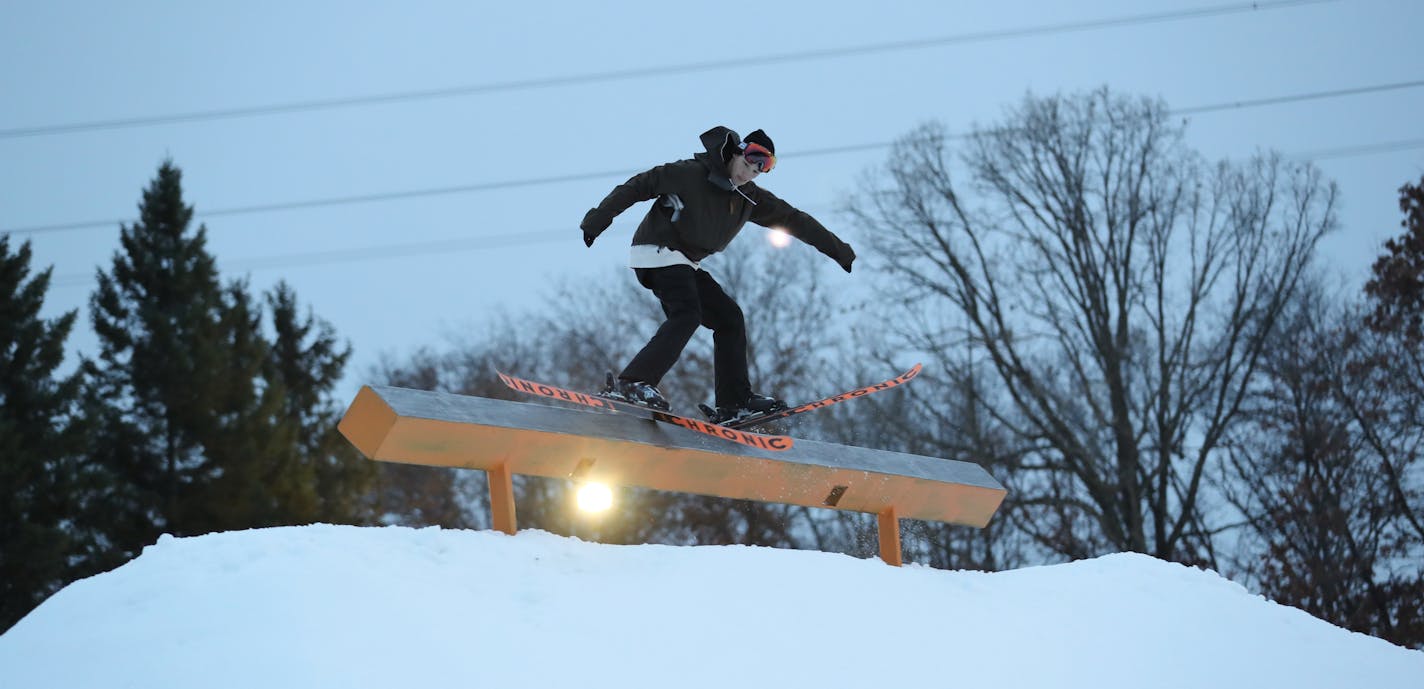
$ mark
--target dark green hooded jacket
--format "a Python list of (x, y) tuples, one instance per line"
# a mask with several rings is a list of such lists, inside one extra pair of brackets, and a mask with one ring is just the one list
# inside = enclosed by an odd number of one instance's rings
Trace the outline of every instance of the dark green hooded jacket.
[(848, 271), (855, 255), (852, 249), (807, 213), (799, 210), (752, 182), (733, 189), (727, 169), (727, 161), (739, 150), (740, 136), (729, 128), (718, 126), (702, 134), (701, 141), (706, 150), (686, 159), (658, 166), (635, 176), (617, 187), (596, 207), (589, 210), (580, 225), (584, 233), (595, 237), (609, 227), (615, 217), (636, 203), (658, 198), (633, 235), (633, 245), (649, 244), (679, 250), (692, 261), (699, 261), (725, 248), (749, 221), (762, 226), (782, 229), (833, 259)]

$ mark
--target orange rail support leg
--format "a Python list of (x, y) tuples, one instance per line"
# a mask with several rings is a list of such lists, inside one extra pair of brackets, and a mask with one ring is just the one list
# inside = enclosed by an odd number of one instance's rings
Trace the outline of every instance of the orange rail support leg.
[(895, 508), (892, 506), (877, 514), (879, 547), (881, 559), (891, 566), (899, 566), (903, 565), (901, 542), (898, 517)]
[(512, 474), (507, 463), (501, 463), (488, 470), (487, 475), (490, 498), (492, 525), (495, 529), (511, 535), (516, 533), (517, 527), (514, 496), (512, 485)]

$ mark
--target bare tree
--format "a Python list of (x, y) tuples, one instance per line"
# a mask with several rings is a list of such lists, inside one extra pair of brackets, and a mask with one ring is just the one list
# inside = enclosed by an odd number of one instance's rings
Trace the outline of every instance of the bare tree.
[(1014, 441), (1005, 453), (1023, 458), (1010, 478), (1024, 530), (1043, 547), (1069, 557), (1125, 549), (1193, 563), (1214, 559), (1203, 481), (1256, 378), (1263, 349), (1319, 238), (1334, 225), (1335, 189), (1313, 168), (1259, 155), (1244, 163), (1208, 165), (1183, 144), (1184, 127), (1170, 122), (1164, 103), (1114, 96), (1102, 90), (1084, 95), (1025, 99), (998, 128), (976, 130), (965, 145), (962, 170), (971, 186), (962, 188), (941, 127), (928, 124), (896, 145), (883, 178), (872, 179), (852, 207), (866, 235), (874, 238), (892, 287), (912, 314), (900, 336), (905, 346), (934, 352), (967, 347), (991, 374), (996, 390), (975, 399), (983, 415)]
[(1263, 358), (1263, 380), (1225, 446), (1230, 458), (1226, 468), (1225, 495), (1246, 519), (1233, 574), (1248, 578), (1261, 593), (1349, 629), (1377, 635), (1400, 644), (1424, 644), (1424, 546), (1407, 509), (1401, 510), (1400, 494), (1391, 487), (1398, 473), (1381, 468), (1386, 464), (1409, 471), (1417, 462), (1420, 434), (1396, 423), (1391, 411), (1401, 403), (1400, 388), (1385, 377), (1386, 372), (1401, 372), (1380, 356), (1382, 343), (1360, 329), (1363, 311), (1353, 304), (1336, 305), (1325, 294), (1338, 292), (1314, 284), (1291, 310)]
[(1340, 379), (1347, 387), (1340, 392), (1379, 460), (1379, 467), (1387, 481), (1394, 509), (1410, 533), (1414, 544), (1424, 545), (1424, 497), (1419, 489), (1424, 485), (1424, 373), (1424, 178), (1417, 184), (1405, 184), (1399, 189), (1403, 234), (1386, 242), (1385, 251), (1372, 266), (1373, 277), (1365, 286), (1370, 311), (1363, 321), (1368, 327), (1368, 334), (1351, 328), (1351, 343), (1362, 347), (1365, 353)]

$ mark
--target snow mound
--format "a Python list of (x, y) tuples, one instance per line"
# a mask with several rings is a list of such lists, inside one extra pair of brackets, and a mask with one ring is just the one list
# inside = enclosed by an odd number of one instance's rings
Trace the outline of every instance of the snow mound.
[(1424, 687), (1424, 654), (1335, 627), (1302, 612), (1267, 601), (1212, 573), (1132, 554), (998, 573), (952, 572), (824, 553), (747, 547), (609, 546), (528, 531), (513, 537), (492, 532), (315, 525), (161, 540), (123, 568), (69, 585), (0, 638), (0, 686), (7, 689), (113, 687), (496, 687), (884, 687), (888, 686), (1023, 687), (1359, 687)]

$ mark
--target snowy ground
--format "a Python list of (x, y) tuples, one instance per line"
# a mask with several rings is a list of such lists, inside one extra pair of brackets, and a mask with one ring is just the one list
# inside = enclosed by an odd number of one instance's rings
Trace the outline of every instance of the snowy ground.
[(526, 531), (514, 537), (489, 532), (312, 526), (162, 540), (129, 565), (67, 587), (0, 638), (0, 685), (3, 689), (113, 687), (159, 688), (508, 687), (1089, 687), (1424, 688), (1424, 654), (1331, 626), (1300, 611), (1270, 603), (1213, 574), (1136, 555), (1118, 555), (1069, 564), (999, 573), (950, 572), (822, 553), (743, 547), (607, 546)]

